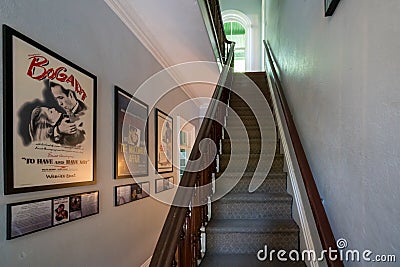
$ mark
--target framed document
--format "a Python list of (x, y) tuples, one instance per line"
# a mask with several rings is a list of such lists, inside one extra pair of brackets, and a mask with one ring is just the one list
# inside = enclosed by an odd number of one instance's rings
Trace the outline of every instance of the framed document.
[(4, 80), (4, 112), (5, 190), (5, 194), (11, 194), (91, 184), (95, 184), (96, 106), (96, 95), (97, 77), (26, 36), (3, 24), (3, 49), (4, 58), (3, 62)]
[(115, 150), (115, 179), (126, 178), (139, 177), (148, 175), (148, 126), (147, 122), (148, 114), (148, 106), (125, 91), (118, 87), (115, 87)]
[(95, 191), (77, 194), (29, 201), (10, 204), (7, 204), (7, 240), (13, 239), (19, 237), (53, 227), (76, 220), (91, 216), (99, 213), (99, 191)]
[(155, 155), (156, 173), (165, 173), (173, 171), (173, 118), (169, 116), (165, 113), (158, 109), (155, 109), (155, 131), (156, 135), (155, 142)]

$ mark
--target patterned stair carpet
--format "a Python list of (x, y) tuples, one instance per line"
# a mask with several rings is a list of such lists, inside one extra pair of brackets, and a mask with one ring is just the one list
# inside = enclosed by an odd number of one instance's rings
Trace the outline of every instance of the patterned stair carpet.
[[(255, 93), (253, 99), (246, 98), (246, 102), (236, 94), (231, 94), (230, 107), (240, 116), (241, 123), (238, 117), (228, 115), (226, 125), (225, 138), (222, 142), (222, 155), (220, 155), (220, 175), (234, 179), (241, 178), (231, 191), (220, 199), (212, 203), (212, 218), (206, 228), (206, 254), (200, 265), (202, 267), (216, 267), (222, 266), (237, 267), (270, 266), (280, 267), (291, 266), (305, 266), (304, 262), (280, 262), (276, 259), (261, 261), (257, 259), (257, 252), (267, 246), (268, 251), (284, 249), (288, 253), (292, 250), (299, 250), (299, 228), (292, 218), (292, 198), (286, 191), (287, 178), (283, 168), (284, 157), (279, 150), (279, 140), (274, 140), (273, 135), (276, 128), (273, 119), (261, 127), (254, 114), (256, 109), (265, 109), (266, 102), (258, 100)], [(240, 94), (240, 90), (260, 90), (270, 105), (271, 101), (265, 78), (262, 73), (250, 73), (249, 76), (259, 88), (249, 86), (247, 79), (241, 74), (234, 74), (233, 88)], [(271, 150), (275, 146), (275, 153), (271, 168), (265, 169), (261, 168), (263, 178), (266, 178), (255, 192), (249, 193), (249, 186), (261, 154)], [(233, 139), (248, 139), (248, 143), (244, 141), (235, 147), (235, 154), (231, 154)], [(245, 160), (247, 163), (245, 171), (241, 172), (234, 168)], [(247, 136), (240, 136), (243, 132), (239, 132), (242, 122), (246, 128)], [(261, 151), (261, 135), (263, 139), (263, 151)], [(230, 169), (226, 170), (229, 163), (233, 165)]]

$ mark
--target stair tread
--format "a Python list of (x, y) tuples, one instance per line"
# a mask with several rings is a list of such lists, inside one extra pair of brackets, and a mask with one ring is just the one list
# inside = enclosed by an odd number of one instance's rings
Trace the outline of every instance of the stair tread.
[(207, 253), (202, 261), (200, 266), (203, 267), (230, 266), (228, 267), (259, 267), (257, 266), (264, 267), (269, 267), (267, 266), (276, 267), (305, 267), (304, 262), (280, 262), (276, 260), (272, 262), (266, 261), (263, 262), (258, 260), (256, 255), (252, 254), (215, 254)]
[[(246, 125), (246, 130), (258, 130), (260, 129), (271, 130), (276, 128), (276, 125), (274, 124), (272, 125), (270, 124), (261, 128), (257, 125)], [(238, 125), (233, 125), (229, 124), (225, 127), (228, 129), (234, 130), (237, 129), (242, 129), (242, 126)]]
[(290, 201), (292, 200), (292, 196), (285, 192), (279, 193), (266, 193), (262, 192), (260, 193), (256, 192), (252, 193), (246, 192), (242, 192), (238, 193), (230, 193), (226, 195), (222, 198), (220, 199), (216, 202), (214, 204), (220, 203), (233, 202), (256, 202), (277, 201)]
[(260, 157), (260, 154), (263, 154), (263, 156), (270, 156), (274, 158), (281, 158), (285, 155), (281, 154), (269, 153), (242, 153), (228, 154), (224, 153), (219, 155), (221, 160), (226, 160), (230, 158), (232, 160), (245, 159), (249, 158), (251, 159), (255, 159)]
[(299, 228), (293, 219), (268, 219), (270, 220), (262, 219), (219, 219), (213, 218), (207, 226), (206, 231), (209, 233), (213, 232), (226, 233), (232, 232), (237, 233), (266, 233), (289, 232), (298, 232)]
[[(250, 144), (250, 142), (257, 143), (261, 143), (262, 138), (253, 138), (249, 139), (245, 138), (237, 138), (234, 140), (246, 142), (247, 140)], [(233, 142), (229, 139), (221, 139), (223, 143), (230, 143)], [(272, 142), (276, 142), (276, 139), (275, 141), (273, 140), (267, 140), (269, 139), (262, 141), (265, 143)]]
[[(245, 173), (240, 172), (234, 173), (236, 172), (224, 172), (223, 175), (228, 177), (230, 176), (237, 177), (239, 174), (241, 177), (241, 181), (242, 179), (246, 179), (250, 180), (253, 178), (254, 172), (243, 172)], [(262, 174), (266, 176), (266, 179), (285, 179), (285, 181), (287, 177), (287, 173), (282, 171), (283, 172), (272, 173), (266, 174)], [(217, 173), (216, 177), (218, 178), (219, 177), (223, 174), (222, 173)], [(259, 176), (261, 176), (260, 174)]]

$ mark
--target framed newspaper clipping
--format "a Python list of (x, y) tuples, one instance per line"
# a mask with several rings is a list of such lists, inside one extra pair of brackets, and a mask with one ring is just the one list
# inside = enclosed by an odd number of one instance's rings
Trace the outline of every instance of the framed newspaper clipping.
[(3, 24), (3, 64), (4, 124), (4, 148), (5, 194), (11, 194), (91, 184), (95, 183), (96, 112), (96, 96), (97, 78), (92, 74), (26, 36)]

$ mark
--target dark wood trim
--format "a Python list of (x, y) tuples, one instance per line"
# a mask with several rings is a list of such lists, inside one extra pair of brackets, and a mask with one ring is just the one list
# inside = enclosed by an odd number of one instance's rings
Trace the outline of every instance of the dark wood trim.
[(229, 50), (229, 46), (233, 43), (227, 39), (224, 30), (219, 0), (198, 0), (199, 7), (202, 14), (206, 29), (207, 30), (213, 51), (216, 58), (219, 62), (225, 64), (227, 61)]
[(325, 17), (332, 16), (340, 1), (341, 0), (333, 0), (329, 2), (331, 3), (327, 3), (328, 0), (324, 0), (325, 12)]
[[(277, 65), (275, 61), (270, 47), (268, 43), (264, 41), (264, 43), (268, 58), (267, 65), (267, 73), (275, 83), (278, 93), (280, 104), (282, 107), (287, 125), (301, 173), (304, 183), (315, 221), (322, 245), (323, 249), (328, 250), (338, 250), (336, 242), (329, 221), (322, 203), (321, 198), (319, 193), (305, 153), (298, 134), (295, 124), (286, 99), (284, 93), (277, 71)], [(328, 257), (327, 260), (328, 266), (333, 267), (344, 267), (343, 262), (339, 260), (331, 261)]]

